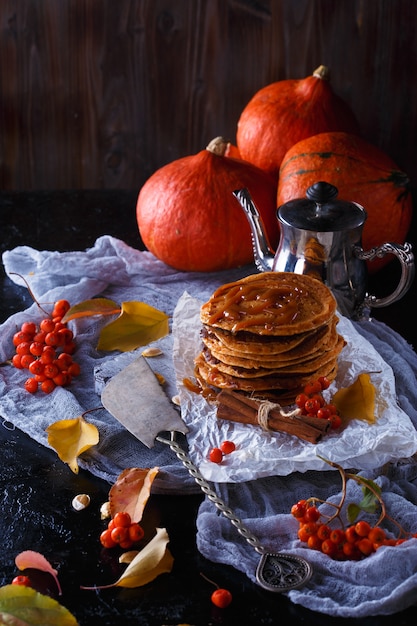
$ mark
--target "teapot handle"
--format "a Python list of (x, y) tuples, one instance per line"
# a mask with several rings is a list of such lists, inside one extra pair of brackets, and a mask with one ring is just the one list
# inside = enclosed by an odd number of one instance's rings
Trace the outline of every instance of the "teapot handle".
[(371, 261), (376, 258), (381, 258), (388, 254), (393, 254), (399, 259), (401, 266), (401, 275), (399, 283), (396, 289), (389, 295), (382, 298), (378, 298), (373, 295), (366, 295), (364, 304), (370, 307), (379, 308), (386, 306), (395, 302), (404, 296), (409, 289), (413, 281), (415, 273), (414, 257), (411, 244), (407, 242), (403, 245), (388, 242), (364, 252), (360, 246), (354, 246), (354, 253), (360, 260)]

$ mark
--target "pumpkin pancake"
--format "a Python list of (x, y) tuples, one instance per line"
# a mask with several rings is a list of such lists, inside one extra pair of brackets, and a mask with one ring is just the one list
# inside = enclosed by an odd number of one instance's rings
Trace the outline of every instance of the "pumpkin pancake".
[[(225, 388), (244, 391), (248, 393), (257, 392), (265, 392), (278, 390), (289, 391), (301, 388), (312, 380), (311, 374), (285, 375), (281, 376), (274, 374), (257, 378), (241, 378), (219, 371), (217, 367), (210, 366), (204, 358), (201, 352), (195, 360), (195, 376), (199, 379), (206, 385), (211, 385), (221, 389)], [(323, 376), (328, 377), (334, 370), (336, 364), (332, 361), (313, 373), (316, 378)]]
[[(329, 331), (327, 325), (315, 330), (288, 336), (270, 336), (266, 335), (260, 336), (250, 332), (240, 331), (233, 333), (217, 327), (212, 327), (204, 325), (202, 331), (203, 342), (207, 336), (211, 340), (222, 345), (226, 350), (240, 354), (259, 355), (278, 355), (292, 350), (297, 346), (313, 338), (313, 333), (324, 334)], [(322, 340), (322, 336), (317, 339)]]
[(292, 349), (278, 354), (271, 353), (265, 354), (260, 350), (256, 350), (256, 346), (262, 347), (261, 342), (253, 343), (254, 352), (242, 352), (237, 349), (226, 347), (220, 342), (215, 339), (211, 333), (203, 333), (202, 340), (204, 344), (210, 351), (213, 356), (227, 364), (250, 368), (260, 366), (271, 368), (275, 366), (283, 366), (287, 364), (295, 363), (322, 354), (327, 351), (332, 349), (336, 346), (338, 339), (338, 334), (336, 329), (337, 317), (330, 324), (306, 337), (303, 341)]
[(336, 310), (336, 301), (330, 290), (318, 280), (306, 275), (299, 275), (288, 272), (266, 272), (252, 275), (235, 282), (226, 284), (218, 288), (207, 302), (201, 306), (200, 317), (203, 324), (224, 329), (233, 333), (243, 330), (260, 335), (289, 336), (316, 329), (330, 321)]
[(296, 375), (308, 373), (310, 376), (326, 364), (335, 360), (338, 356), (345, 344), (344, 339), (339, 335), (336, 346), (332, 349), (308, 359), (304, 359), (295, 363), (285, 364), (281, 365), (276, 363), (274, 367), (269, 368), (259, 365), (251, 368), (228, 364), (218, 359), (206, 348), (202, 349), (202, 354), (209, 365), (211, 365), (221, 372), (240, 378), (253, 378), (268, 377), (275, 374), (280, 376), (285, 375)]

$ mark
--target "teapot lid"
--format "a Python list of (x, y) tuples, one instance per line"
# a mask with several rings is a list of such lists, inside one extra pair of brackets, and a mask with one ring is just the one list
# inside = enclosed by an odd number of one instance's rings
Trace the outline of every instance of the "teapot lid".
[(319, 232), (327, 232), (349, 230), (357, 228), (363, 225), (367, 217), (366, 212), (362, 206), (354, 202), (336, 200), (339, 190), (328, 182), (320, 181), (309, 187), (306, 192), (306, 199), (296, 199), (283, 204), (278, 210), (278, 218), (284, 224), (300, 229)]

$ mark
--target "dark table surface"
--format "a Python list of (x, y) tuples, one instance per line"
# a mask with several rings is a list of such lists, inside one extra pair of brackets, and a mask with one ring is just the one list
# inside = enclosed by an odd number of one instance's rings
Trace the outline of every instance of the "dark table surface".
[[(167, 528), (174, 561), (172, 572), (143, 587), (129, 590), (113, 589), (94, 592), (81, 591), (79, 587), (87, 575), (115, 580), (122, 571), (116, 557), (100, 547), (98, 536), (102, 528), (96, 511), (107, 498), (110, 485), (82, 470), (76, 476), (60, 461), (55, 453), (39, 445), (2, 419), (0, 431), (2, 446), (0, 490), (2, 553), (0, 569), (0, 586), (9, 583), (17, 572), (14, 562), (15, 556), (24, 549), (33, 549), (47, 555), (58, 569), (63, 593), (59, 601), (73, 613), (81, 626), (99, 623), (105, 626), (131, 625), (154, 626), (188, 624), (196, 626), (298, 624), (325, 625), (335, 623), (336, 618), (309, 611), (290, 603), (285, 596), (264, 591), (234, 569), (210, 562), (197, 552), (195, 519), (202, 496), (165, 496), (152, 494), (147, 506), (144, 522)], [(13, 192), (0, 194), (1, 252), (23, 244), (44, 250), (82, 250), (93, 245), (98, 236), (110, 234), (137, 248), (142, 247), (135, 219), (136, 190), (128, 191), (99, 191)], [(401, 334), (416, 348), (417, 342), (415, 318), (416, 284), (401, 301), (386, 308), (373, 311), (373, 315)], [(26, 290), (16, 286), (5, 276), (1, 267), (0, 284), (0, 321), (29, 305), (32, 301)], [(337, 622), (360, 626), (407, 625), (415, 622), (416, 606), (391, 616), (375, 616), (360, 620), (337, 618)], [(398, 269), (394, 263), (370, 278), (369, 290), (377, 295), (385, 295), (398, 278)], [(210, 602), (211, 586), (200, 573), (231, 591), (234, 599), (226, 610), (215, 609)], [(71, 508), (72, 498), (79, 493), (89, 493), (93, 502), (81, 515)], [(39, 575), (35, 582), (40, 590), (52, 590), (49, 579)], [(414, 225), (408, 240), (413, 243), (415, 229)]]

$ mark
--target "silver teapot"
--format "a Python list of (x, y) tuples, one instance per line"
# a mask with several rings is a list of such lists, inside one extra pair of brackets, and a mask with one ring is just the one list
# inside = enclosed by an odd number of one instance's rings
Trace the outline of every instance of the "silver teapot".
[[(388, 242), (367, 251), (363, 250), (361, 243), (363, 227), (367, 218), (366, 209), (354, 202), (337, 200), (338, 189), (327, 182), (318, 182), (307, 189), (306, 198), (289, 201), (278, 208), (277, 215), (280, 227), (280, 239), (277, 251), (271, 250), (260, 215), (247, 189), (241, 189), (233, 192), (246, 214), (251, 230), (255, 263), (259, 271), (277, 271), (312, 275), (328, 285), (337, 300), (339, 312), (352, 319), (364, 319), (372, 307), (384, 307), (402, 298), (409, 289), (414, 278), (415, 268), (411, 245), (407, 242), (403, 245)], [(380, 298), (367, 293), (367, 262), (387, 255), (394, 254), (401, 263), (401, 275), (397, 287), (390, 295)]]

